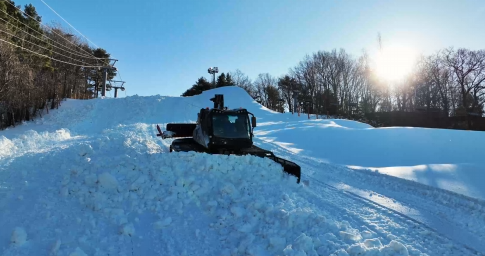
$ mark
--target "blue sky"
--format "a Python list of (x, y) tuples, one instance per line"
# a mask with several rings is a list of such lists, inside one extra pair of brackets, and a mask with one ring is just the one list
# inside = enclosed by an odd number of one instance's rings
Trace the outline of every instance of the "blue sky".
[[(120, 71), (122, 79), (126, 81), (126, 95), (179, 95), (193, 84), (200, 76), (210, 77), (206, 69), (216, 65), (222, 73), (239, 69), (253, 79), (260, 73), (269, 73), (275, 76), (284, 75), (306, 55), (321, 50), (343, 49), (355, 56), (360, 55), (364, 49), (372, 55), (377, 49), (377, 33), (381, 33), (384, 45), (401, 45), (426, 54), (451, 46), (478, 49), (485, 49), (485, 0), (440, 1), (436, 0), (417, 1), (351, 0), (269, 0), (265, 1), (247, 0), (204, 1), (200, 0), (187, 1), (149, 0), (131, 1), (119, 0), (85, 0), (81, 1), (65, 0), (43, 0), (97, 45), (108, 50), (119, 61), (116, 65)], [(69, 27), (39, 0), (14, 1), (19, 4), (33, 3), (45, 23), (57, 22)]]

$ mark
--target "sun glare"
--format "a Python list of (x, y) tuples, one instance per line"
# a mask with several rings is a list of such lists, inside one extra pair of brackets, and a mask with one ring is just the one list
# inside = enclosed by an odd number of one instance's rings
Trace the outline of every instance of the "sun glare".
[(403, 47), (392, 47), (384, 49), (378, 53), (375, 59), (375, 68), (377, 76), (382, 79), (389, 81), (398, 81), (402, 79), (411, 72), (414, 67), (416, 63), (417, 56), (416, 52), (411, 49)]

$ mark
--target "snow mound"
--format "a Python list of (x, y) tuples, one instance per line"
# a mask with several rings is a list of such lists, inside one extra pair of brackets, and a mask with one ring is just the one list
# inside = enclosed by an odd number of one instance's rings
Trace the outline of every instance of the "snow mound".
[[(32, 254), (39, 248), (46, 248), (46, 254), (71, 255), (84, 255), (129, 254), (133, 251), (141, 255), (191, 253), (209, 255), (279, 254), (294, 255), (304, 253), (316, 255), (317, 251), (333, 252), (350, 247), (339, 234), (357, 232), (355, 242), (361, 241), (358, 231), (333, 219), (303, 200), (305, 191), (295, 178), (284, 173), (281, 166), (268, 159), (251, 156), (228, 156), (191, 153), (149, 154), (150, 148), (146, 145), (144, 154), (137, 152), (141, 149), (123, 142), (128, 138), (116, 137), (107, 138), (100, 135), (87, 142), (77, 142), (62, 150), (55, 150), (44, 153), (42, 159), (29, 154), (17, 158), (8, 163), (8, 168), (0, 173), (0, 178), (9, 184), (5, 196), (0, 203), (10, 205), (8, 212), (0, 211), (0, 225), (11, 230), (20, 220), (15, 216), (22, 216), (22, 223), (32, 232), (33, 242), (39, 247), (6, 249), (2, 255)], [(19, 244), (25, 242), (25, 232), (15, 229), (15, 241)], [(4, 240), (5, 228), (0, 231), (0, 248), (5, 248)], [(326, 237), (333, 237), (333, 246), (325, 245)], [(19, 194), (25, 197), (21, 202), (16, 201)], [(25, 166), (24, 162), (30, 162), (30, 167)]]
[(273, 122), (255, 128), (256, 140), (262, 146), (272, 150), (286, 150), (295, 155), (333, 164), (345, 166), (359, 170), (371, 170), (424, 184), (479, 199), (485, 200), (485, 187), (481, 184), (485, 177), (485, 157), (481, 156), (485, 149), (485, 133), (468, 131), (437, 129), (409, 128), (369, 128), (357, 122), (340, 120), (316, 120)]
[[(443, 239), (440, 235), (412, 221), (385, 209), (350, 196), (351, 188), (343, 193), (339, 186), (332, 189), (313, 180), (296, 185), (296, 178), (284, 174), (281, 166), (268, 159), (251, 156), (231, 156), (188, 153), (167, 153), (170, 140), (163, 141), (156, 137), (155, 123), (163, 126), (169, 122), (194, 122), (200, 109), (211, 105), (210, 99), (216, 94), (224, 93), (226, 105), (231, 108), (244, 107), (256, 115), (258, 119), (256, 144), (302, 165), (304, 180), (313, 175), (328, 183), (337, 180), (368, 189), (367, 195), (393, 187), (406, 188), (414, 200), (420, 196), (447, 199), (451, 195), (438, 191), (425, 195), (419, 186), (408, 186), (378, 173), (351, 170), (338, 165), (360, 164), (364, 167), (376, 160), (384, 166), (396, 164), (396, 160), (408, 164), (418, 161), (426, 148), (432, 152), (442, 152), (449, 158), (449, 151), (434, 149), (422, 141), (430, 143), (443, 138), (444, 134), (408, 129), (374, 129), (365, 124), (343, 120), (309, 120), (304, 116), (271, 112), (254, 101), (241, 88), (225, 87), (205, 92), (200, 95), (185, 98), (157, 96), (145, 97), (134, 96), (120, 99), (70, 100), (63, 102), (63, 106), (40, 119), (0, 133), (0, 247), (3, 255), (279, 255), (417, 255), (422, 253), (467, 252), (457, 241)], [(460, 227), (477, 233), (475, 248), (485, 239), (480, 233), (484, 215), (481, 204), (452, 196), (454, 205), (460, 205), (463, 212), (472, 209), (465, 220), (455, 221), (459, 217), (444, 214), (446, 209), (434, 203), (440, 200), (428, 200), (432, 205), (420, 212), (432, 215), (439, 215)], [(452, 143), (442, 142), (441, 146), (464, 146), (455, 141), (481, 141), (481, 136), (474, 133), (454, 133)], [(482, 146), (476, 146), (470, 155), (462, 159), (481, 166), (476, 157)], [(418, 150), (416, 154), (409, 154), (396, 158), (401, 148)], [(438, 163), (432, 167), (447, 172), (454, 169), (440, 166), (442, 158), (437, 157)]]
[(69, 130), (64, 128), (53, 132), (43, 132), (39, 133), (33, 130), (30, 130), (13, 139), (9, 139), (4, 136), (0, 136), (0, 159), (15, 156), (19, 154), (32, 153), (39, 153), (44, 152), (48, 150), (59, 143), (63, 142), (74, 138), (71, 135)]

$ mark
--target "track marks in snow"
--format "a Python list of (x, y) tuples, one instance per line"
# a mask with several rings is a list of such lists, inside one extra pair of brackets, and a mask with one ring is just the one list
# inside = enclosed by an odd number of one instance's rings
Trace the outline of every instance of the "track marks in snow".
[[(319, 160), (291, 153), (275, 144), (267, 142), (260, 146), (274, 150), (276, 154), (294, 161), (301, 165), (303, 174), (311, 184), (317, 183), (316, 189), (322, 185), (335, 189), (338, 193), (345, 194), (366, 204), (370, 202), (370, 208), (380, 207), (414, 223), (429, 231), (417, 232), (415, 238), (418, 242), (420, 235), (434, 234), (449, 242), (443, 243), (449, 245), (454, 244), (453, 248), (470, 253), (484, 251), (483, 244), (483, 235), (480, 231), (484, 225), (478, 225), (464, 226), (460, 219), (460, 213), (463, 220), (483, 223), (485, 220), (480, 202), (474, 199), (468, 201), (466, 197), (442, 190), (429, 187), (424, 185), (390, 176), (347, 168), (325, 163)], [(456, 202), (461, 206), (466, 206), (459, 209), (448, 208), (453, 204), (446, 207), (449, 211), (442, 210), (443, 206), (451, 202)], [(392, 193), (392, 198), (380, 195), (366, 188), (373, 188), (382, 193)], [(366, 187), (365, 191), (346, 185), (349, 180), (351, 184)], [(353, 215), (356, 218), (369, 215), (362, 213)], [(409, 199), (414, 201), (412, 206), (406, 206)], [(414, 200), (417, 195), (424, 197), (419, 200)], [(375, 195), (366, 197), (363, 193)], [(446, 247), (443, 251), (453, 250)], [(381, 225), (386, 228), (386, 223)], [(315, 185), (309, 185), (313, 189)], [(423, 216), (423, 210), (427, 213)], [(451, 223), (445, 221), (451, 219)], [(378, 225), (374, 222), (373, 226)], [(443, 219), (443, 222), (437, 221)], [(419, 247), (422, 249), (427, 247)]]
[[(399, 212), (385, 206), (366, 199), (352, 192), (342, 190), (324, 183), (314, 178), (310, 178), (312, 182), (317, 183), (330, 189), (340, 194), (346, 195), (351, 201), (341, 205), (347, 208), (351, 214), (360, 219), (372, 230), (381, 235), (384, 239), (391, 240), (397, 239), (407, 245), (411, 244), (420, 251), (433, 255), (437, 254), (444, 255), (448, 253), (463, 255), (476, 255), (477, 251), (469, 247), (448, 238), (446, 234), (440, 233), (425, 224)], [(318, 185), (312, 187), (317, 190), (320, 189)], [(345, 199), (338, 199), (339, 202), (343, 202)], [(330, 191), (326, 190), (327, 194)]]
[[(264, 143), (279, 155), (302, 164), (304, 174), (312, 175), (327, 185), (311, 180), (310, 187), (298, 186), (282, 174), (280, 167), (252, 158), (227, 158), (200, 154), (167, 154), (169, 142), (155, 137), (155, 123), (164, 126), (167, 122), (193, 121), (201, 107), (206, 107), (213, 92), (198, 97), (136, 97), (67, 102), (65, 106), (40, 120), (19, 129), (34, 129), (39, 134), (52, 134), (65, 128), (71, 137), (63, 140), (48, 137), (45, 142), (11, 150), (16, 143), (10, 142), (21, 137), (11, 134), (0, 140), (9, 149), (8, 159), (0, 159), (0, 248), (3, 255), (48, 255), (52, 251), (64, 256), (72, 253), (95, 255), (150, 255), (162, 252), (170, 255), (467, 255), (473, 253), (453, 239), (451, 242), (438, 233), (409, 218), (409, 211), (403, 216), (399, 207), (428, 213), (474, 234), (483, 234), (483, 204), (451, 194), (364, 171), (350, 171), (348, 168), (321, 163), (320, 160), (293, 154), (281, 147), (293, 145)], [(252, 101), (253, 112), (264, 122), (299, 121), (288, 115), (265, 113)], [(12, 232), (20, 226), (28, 236), (22, 246), (11, 246)], [(233, 107), (246, 106), (248, 97), (226, 94)], [(398, 212), (385, 207), (392, 201)], [(465, 221), (458, 222), (459, 216), (465, 216)], [(32, 142), (43, 142), (37, 137)]]

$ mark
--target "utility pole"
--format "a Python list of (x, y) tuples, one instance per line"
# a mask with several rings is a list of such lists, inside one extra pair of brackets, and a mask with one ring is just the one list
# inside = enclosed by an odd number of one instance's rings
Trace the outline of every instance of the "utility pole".
[(213, 88), (217, 87), (216, 86), (215, 79), (215, 74), (218, 73), (218, 67), (211, 67), (208, 69), (208, 73), (213, 75)]
[(111, 70), (115, 71), (118, 69), (113, 65), (119, 60), (114, 59), (110, 59), (108, 60), (113, 61), (115, 62), (111, 65), (107, 65), (109, 66), (102, 67), (103, 74), (102, 87), (102, 95), (103, 97), (106, 96), (106, 87), (108, 75), (108, 71)]

